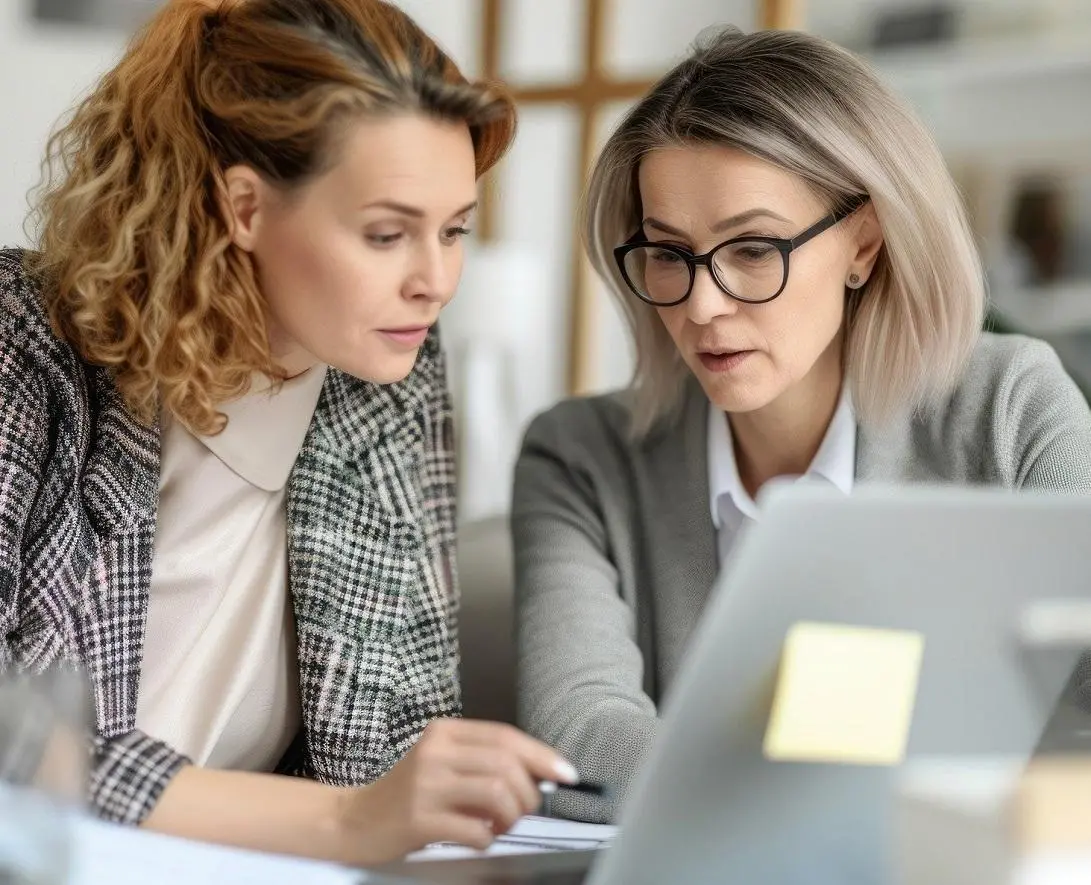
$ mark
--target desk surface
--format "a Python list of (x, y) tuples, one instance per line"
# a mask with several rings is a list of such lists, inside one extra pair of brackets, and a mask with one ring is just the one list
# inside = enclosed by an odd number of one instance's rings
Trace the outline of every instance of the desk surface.
[(536, 854), (512, 855), (475, 859), (402, 863), (387, 866), (377, 871), (403, 882), (414, 882), (423, 885), (581, 885), (597, 853), (593, 851), (567, 851)]

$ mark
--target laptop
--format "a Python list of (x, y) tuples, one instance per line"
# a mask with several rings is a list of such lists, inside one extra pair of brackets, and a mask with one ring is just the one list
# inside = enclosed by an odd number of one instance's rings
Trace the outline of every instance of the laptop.
[(1022, 645), (1020, 629), (1033, 606), (1091, 599), (1091, 498), (962, 488), (859, 488), (849, 498), (832, 489), (798, 484), (780, 487), (764, 497), (762, 521), (744, 537), (717, 583), (682, 670), (662, 709), (661, 732), (621, 813), (621, 831), (609, 849), (596, 854), (475, 869), (472, 876), (428, 880), (535, 885), (635, 885), (682, 882), (691, 885), (797, 884), (880, 885), (889, 880), (888, 820), (895, 810), (895, 767), (773, 762), (764, 757), (762, 747), (783, 645), (790, 627), (804, 621), (911, 630), (923, 634), (925, 644), (907, 750), (909, 756), (995, 755), (1029, 759), (1039, 745), (1065, 746), (1065, 739), (1044, 739), (1053, 712), (1063, 707), (1065, 728), (1076, 728), (1072, 702), (1059, 704), (1066, 687), (1071, 691), (1081, 650), (1075, 646), (1052, 651), (1046, 667)]
[(719, 580), (680, 676), (664, 706), (662, 730), (621, 815), (621, 833), (587, 878), (589, 885), (684, 882), (688, 885), (827, 882), (873, 884), (889, 881), (888, 823), (894, 811), (897, 770), (890, 767), (770, 762), (761, 751), (782, 647), (789, 628), (801, 620), (918, 631), (926, 640), (907, 752), (911, 756), (984, 755), (1029, 758), (1039, 744), (1081, 655), (1077, 647), (1055, 654), (1049, 667), (1036, 666), (1019, 638), (1026, 614), (1036, 603), (1091, 599), (1091, 498), (962, 488), (861, 488), (848, 498), (831, 489), (799, 485), (778, 488), (764, 500), (762, 522), (745, 538)]

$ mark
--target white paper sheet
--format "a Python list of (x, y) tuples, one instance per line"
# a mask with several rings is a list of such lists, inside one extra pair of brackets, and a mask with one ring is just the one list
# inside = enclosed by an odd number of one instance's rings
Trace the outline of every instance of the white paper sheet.
[(333, 865), (288, 857), (252, 852), (178, 839), (127, 827), (107, 824), (81, 816), (74, 821), (74, 863), (68, 885), (212, 885), (217, 882), (235, 885), (364, 885), (375, 880), (364, 873)]
[(617, 833), (615, 826), (580, 823), (536, 816), (523, 817), (507, 834), (500, 836), (488, 850), (482, 852), (450, 843), (437, 843), (409, 856), (409, 861), (429, 861), (517, 854), (525, 854), (572, 850), (596, 850), (607, 846)]

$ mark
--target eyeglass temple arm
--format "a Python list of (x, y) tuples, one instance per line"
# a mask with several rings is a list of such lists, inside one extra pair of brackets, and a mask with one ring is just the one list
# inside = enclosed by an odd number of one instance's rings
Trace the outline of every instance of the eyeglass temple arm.
[(796, 237), (789, 241), (792, 250), (799, 248), (807, 242), (835, 225), (855, 212), (868, 202), (870, 197), (865, 194), (856, 198), (841, 208), (830, 213), (810, 228), (802, 232)]

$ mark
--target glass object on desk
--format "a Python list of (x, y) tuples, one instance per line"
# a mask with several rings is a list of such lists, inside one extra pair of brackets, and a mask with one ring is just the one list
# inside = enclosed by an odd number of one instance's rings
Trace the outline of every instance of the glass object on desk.
[(89, 707), (85, 680), (72, 670), (57, 670), (37, 675), (0, 675), (0, 885), (62, 885), (68, 880), (74, 810), (82, 803), (87, 777)]

